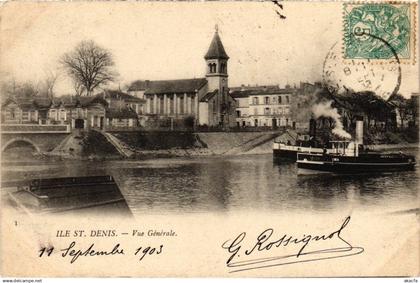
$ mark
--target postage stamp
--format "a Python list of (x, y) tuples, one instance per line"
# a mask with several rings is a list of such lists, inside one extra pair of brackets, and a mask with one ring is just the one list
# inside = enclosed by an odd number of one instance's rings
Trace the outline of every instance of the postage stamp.
[(404, 63), (414, 63), (416, 58), (416, 3), (404, 3), (387, 2), (383, 3), (359, 3), (355, 4), (349, 3), (343, 4), (344, 10), (344, 17), (343, 21), (344, 27), (343, 49), (345, 59), (369, 59), (382, 61), (392, 60), (396, 59)]

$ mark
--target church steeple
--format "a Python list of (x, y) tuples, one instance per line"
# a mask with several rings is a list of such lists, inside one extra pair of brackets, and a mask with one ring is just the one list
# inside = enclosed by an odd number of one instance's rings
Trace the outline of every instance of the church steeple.
[(216, 24), (215, 29), (215, 33), (209, 48), (204, 58), (207, 60), (210, 59), (224, 59), (228, 61), (229, 57), (226, 52), (222, 43), (220, 37), (218, 33), (218, 27)]
[(229, 58), (225, 50), (219, 35), (218, 27), (216, 24), (215, 28), (215, 32), (212, 40), (208, 50), (204, 58), (206, 61), (206, 66), (207, 68), (206, 75), (208, 82), (209, 87), (209, 91), (213, 91), (217, 89), (222, 93), (227, 91), (227, 79), (228, 75), (227, 62)]

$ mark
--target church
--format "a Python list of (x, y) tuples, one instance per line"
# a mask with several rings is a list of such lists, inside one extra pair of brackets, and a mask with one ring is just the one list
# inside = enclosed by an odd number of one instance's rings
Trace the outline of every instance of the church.
[(216, 25), (216, 30), (207, 52), (204, 57), (206, 68), (206, 73), (204, 78), (183, 79), (175, 80), (142, 80), (134, 81), (129, 87), (128, 92), (133, 95), (146, 101), (143, 111), (146, 125), (152, 121), (157, 122), (171, 121), (172, 124), (183, 125), (186, 120), (193, 120), (194, 125), (225, 128), (236, 126), (235, 113), (236, 103), (234, 99), (230, 96), (228, 86), (228, 63), (229, 57), (226, 52), (223, 45)]

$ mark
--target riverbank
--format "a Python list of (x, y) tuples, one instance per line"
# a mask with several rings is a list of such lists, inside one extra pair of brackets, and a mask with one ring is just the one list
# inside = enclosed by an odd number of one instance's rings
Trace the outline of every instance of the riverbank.
[[(212, 132), (208, 133), (180, 132), (157, 132), (105, 133), (96, 131), (92, 131), (84, 136), (69, 136), (62, 144), (52, 151), (38, 154), (39, 158), (71, 159), (82, 160), (103, 160), (126, 159), (148, 159), (159, 158), (209, 156), (230, 156), (264, 154), (271, 154), (273, 141), (284, 133), (279, 131), (263, 132)], [(384, 144), (368, 145), (369, 149), (389, 151), (405, 149), (418, 148), (418, 143), (402, 143), (398, 144)]]

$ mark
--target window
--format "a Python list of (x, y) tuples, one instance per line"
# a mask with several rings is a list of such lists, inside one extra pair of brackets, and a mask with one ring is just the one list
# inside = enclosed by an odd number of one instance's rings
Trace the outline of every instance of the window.
[(286, 96), (286, 103), (289, 104), (290, 103), (289, 98), (289, 96)]
[(184, 112), (184, 98), (182, 95), (179, 99), (180, 107), (180, 114), (183, 114)]
[(266, 107), (264, 110), (264, 114), (266, 115), (270, 115), (270, 108)]
[(160, 100), (159, 112), (160, 114), (164, 114), (165, 110), (164, 112), (165, 108), (164, 110), (164, 97), (160, 97), (159, 101)]
[(270, 104), (270, 100), (269, 97), (265, 97), (265, 104)]
[(149, 98), (148, 99), (149, 103), (150, 113), (154, 113), (154, 99), (155, 98), (151, 97)]
[(190, 100), (190, 104), (191, 110), (190, 108), (190, 113), (193, 114), (195, 113), (195, 98), (196, 100), (195, 96), (192, 96)]
[(209, 68), (209, 72), (212, 73), (216, 73), (217, 68), (217, 64), (215, 63), (210, 63), (209, 65), (208, 63)]
[(173, 114), (174, 112), (174, 98), (172, 95), (169, 100), (170, 106), (170, 114)]
[(213, 114), (215, 115), (217, 111), (216, 110), (216, 102), (217, 101), (213, 100)]
[(65, 109), (60, 109), (59, 118), (59, 120), (66, 120), (66, 113)]
[(258, 97), (253, 97), (253, 103), (254, 105), (258, 105), (259, 103)]
[(280, 96), (278, 96), (278, 103), (281, 104), (282, 104), (282, 97)]
[(220, 73), (227, 73), (226, 63), (222, 62), (224, 63), (221, 63), (220, 68)]
[(55, 120), (57, 120), (56, 115), (56, 110), (55, 109), (51, 109), (50, 112), (50, 119)]
[(15, 108), (11, 108), (10, 111), (11, 119), (15, 119), (16, 117), (16, 109)]
[(241, 112), (238, 110), (236, 111), (237, 117), (240, 117), (241, 116)]

